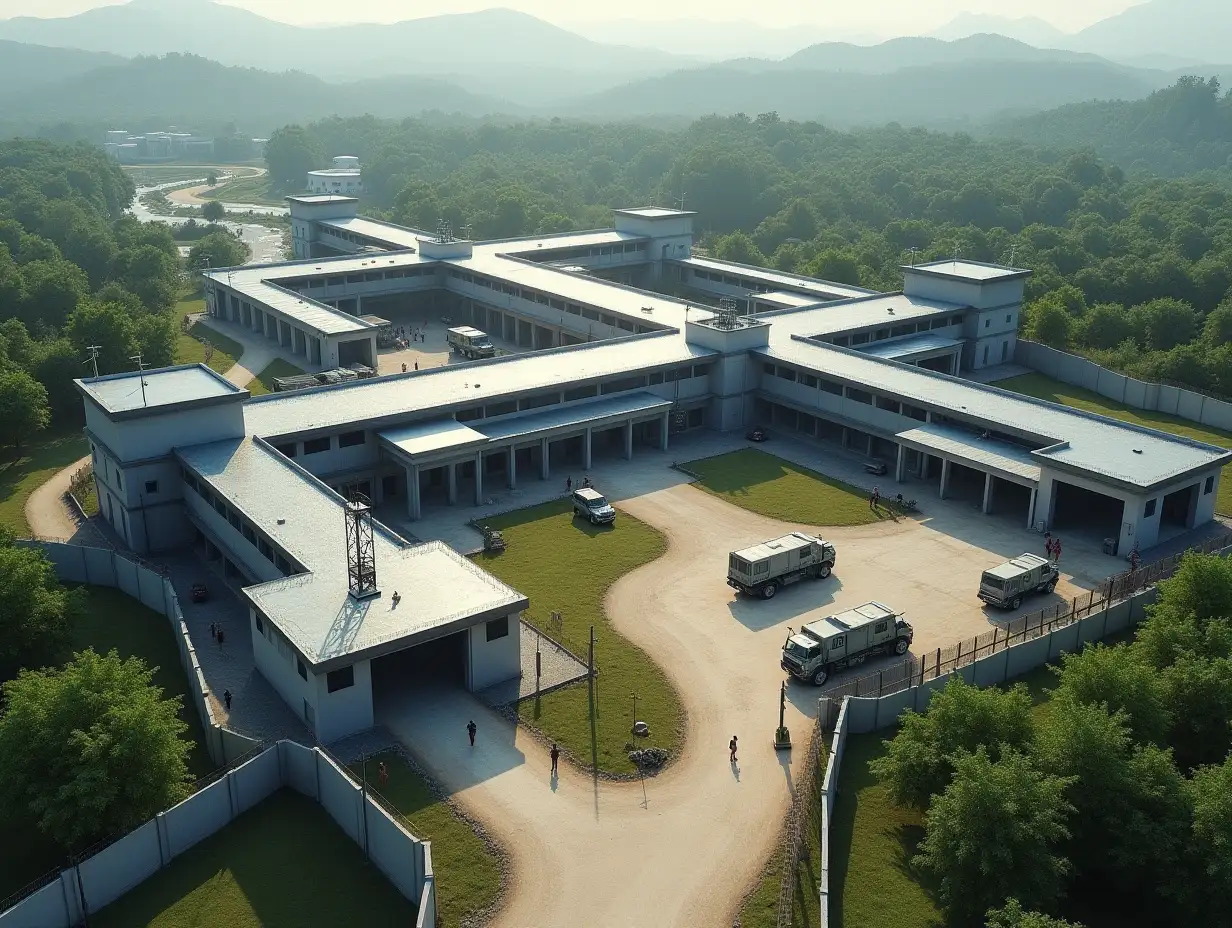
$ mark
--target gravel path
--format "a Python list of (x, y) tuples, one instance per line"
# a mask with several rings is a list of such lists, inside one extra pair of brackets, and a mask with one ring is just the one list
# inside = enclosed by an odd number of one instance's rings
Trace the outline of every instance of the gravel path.
[(90, 460), (87, 456), (67, 466), (31, 493), (24, 507), (25, 516), (32, 533), (39, 538), (59, 540), (70, 540), (80, 528), (79, 521), (66, 496), (68, 492), (72, 475)]

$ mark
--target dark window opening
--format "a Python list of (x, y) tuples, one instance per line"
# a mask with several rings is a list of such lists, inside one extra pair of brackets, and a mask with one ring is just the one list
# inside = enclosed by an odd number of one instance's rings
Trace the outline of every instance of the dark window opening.
[(509, 621), (507, 616), (495, 620), (489, 621), (486, 625), (486, 640), (490, 642), (508, 636), (509, 632)]
[(354, 685), (354, 680), (353, 665), (334, 671), (327, 673), (327, 691), (331, 693)]

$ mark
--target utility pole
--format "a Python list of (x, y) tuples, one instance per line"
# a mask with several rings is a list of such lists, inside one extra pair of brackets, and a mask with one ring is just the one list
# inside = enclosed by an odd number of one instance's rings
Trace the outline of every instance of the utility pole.
[(636, 692), (631, 693), (633, 709), (632, 718), (631, 731), (635, 731), (638, 719), (637, 716), (637, 703), (638, 697)]
[(147, 406), (147, 401), (145, 389), (146, 385), (144, 377), (144, 364), (142, 354), (139, 353), (133, 356), (130, 356), (130, 360), (134, 361), (137, 366), (142, 392), (143, 402), (143, 406)]
[(90, 357), (82, 364), (92, 364), (93, 376), (95, 379), (99, 376), (97, 363), (99, 351), (101, 350), (101, 346), (97, 345), (91, 345), (86, 347), (90, 353)]

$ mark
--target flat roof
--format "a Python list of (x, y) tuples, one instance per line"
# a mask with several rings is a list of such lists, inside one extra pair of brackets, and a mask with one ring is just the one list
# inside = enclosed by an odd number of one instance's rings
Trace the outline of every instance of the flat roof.
[(391, 445), (411, 457), (476, 444), (484, 444), (489, 440), (487, 435), (451, 418), (422, 421), (382, 431), (378, 435), (379, 439)]
[(1115, 480), (1138, 489), (1148, 489), (1197, 470), (1219, 466), (1232, 460), (1232, 451), (1002, 390), (998, 388), (867, 355), (860, 352), (795, 337), (785, 338), (771, 325), (769, 347), (751, 349), (756, 353), (861, 385), (863, 389), (900, 396), (923, 408), (934, 408), (964, 416), (991, 429), (1013, 431), (1039, 439), (1042, 449), (1032, 453), (1040, 464), (1053, 461)]
[[(417, 247), (419, 238), (429, 233), (378, 221), (363, 217), (356, 216), (314, 220), (320, 225), (366, 237), (391, 246), (395, 250), (412, 250)], [(321, 259), (332, 263), (336, 258)]]
[(866, 288), (808, 277), (756, 266), (737, 263), (708, 257), (691, 256), (683, 259), (674, 259), (678, 264), (736, 276), (742, 276), (757, 280), (772, 286), (774, 290), (794, 291), (817, 295), (830, 299), (841, 299), (868, 295), (878, 292)]
[(610, 418), (664, 410), (671, 407), (672, 401), (650, 393), (639, 391), (618, 394), (598, 399), (545, 408), (519, 415), (506, 417), (490, 422), (480, 421), (476, 426), (476, 430), (483, 433), (489, 440), (494, 441), (560, 428), (575, 426)]
[[(343, 499), (291, 461), (258, 440), (248, 438), (210, 443), (180, 450), (179, 457), (232, 506), (257, 525), (310, 572), (246, 587), (244, 593), (318, 670), (327, 670), (393, 651), (525, 608), (528, 599), (440, 542), (412, 545), (378, 522), (373, 525), (374, 552), (380, 596), (358, 602), (349, 596)], [(397, 607), (391, 600), (395, 590), (402, 595)]]
[(330, 428), (352, 423), (390, 421), (452, 406), (477, 405), (501, 396), (547, 389), (561, 389), (563, 385), (713, 357), (718, 353), (686, 342), (678, 333), (662, 332), (521, 354), (355, 381), (317, 389), (265, 396), (244, 403), (246, 431), (266, 437)]
[(777, 310), (758, 314), (758, 318), (771, 322), (775, 331), (782, 339), (797, 335), (808, 338), (833, 335), (865, 328), (890, 328), (907, 323), (916, 323), (936, 317), (964, 313), (964, 307), (958, 304), (906, 295), (902, 293), (890, 293), (865, 296), (798, 309)]
[(316, 194), (312, 195), (293, 195), (285, 197), (286, 200), (299, 203), (310, 204), (319, 204), (349, 202), (358, 202), (357, 198), (348, 196), (333, 194)]
[(732, 554), (749, 561), (756, 561), (777, 553), (783, 553), (812, 543), (816, 540), (803, 533), (794, 532), (783, 536), (763, 542), (732, 552)]
[(962, 339), (957, 339), (929, 332), (861, 345), (858, 349), (867, 354), (880, 358), (896, 359), (923, 352), (952, 349), (960, 346), (964, 343)]
[(929, 423), (897, 433), (896, 438), (925, 449), (985, 468), (991, 468), (1038, 484), (1041, 470), (1039, 461), (1033, 455), (1031, 450), (1011, 443), (990, 438), (982, 438), (968, 430), (941, 424)]
[(1032, 272), (1026, 269), (1009, 268), (982, 262), (955, 259), (901, 266), (905, 272), (922, 274), (956, 280), (984, 282), (1019, 279), (1031, 276)]
[(661, 207), (644, 207), (640, 208), (624, 208), (612, 210), (616, 214), (634, 216), (642, 218), (657, 218), (694, 216), (697, 212)]
[(247, 390), (234, 385), (203, 364), (193, 364), (142, 372), (125, 372), (93, 378), (84, 378), (74, 381), (79, 390), (112, 415), (144, 410), (159, 409), (169, 412), (177, 408), (243, 399), (249, 395)]

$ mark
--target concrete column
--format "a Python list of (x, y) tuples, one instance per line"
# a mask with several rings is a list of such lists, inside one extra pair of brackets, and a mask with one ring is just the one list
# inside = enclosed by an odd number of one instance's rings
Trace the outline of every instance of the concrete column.
[(896, 459), (895, 478), (896, 482), (901, 483), (905, 480), (906, 460), (906, 447), (900, 443), (897, 447)]
[(849, 431), (847, 427), (843, 425), (841, 436), (841, 447), (845, 449), (849, 447)]
[(939, 499), (945, 499), (948, 488), (951, 466), (949, 459), (942, 458), (942, 470), (940, 484)]
[(664, 412), (660, 418), (660, 451), (667, 451), (669, 446), (669, 433), (670, 413)]
[(588, 427), (584, 430), (583, 451), (583, 470), (589, 470), (592, 465), (592, 428)]
[(419, 478), (419, 466), (411, 465), (406, 468), (407, 478), (407, 503), (408, 519), (417, 520), (421, 518), (421, 508)]
[(508, 449), (508, 464), (507, 468), (508, 486), (509, 489), (516, 489), (517, 485), (517, 473), (516, 450), (515, 446), (511, 445)]
[(383, 501), (383, 486), (382, 475), (379, 470), (373, 472), (372, 483), (372, 501), (374, 505), (380, 505)]
[(457, 498), (457, 483), (456, 464), (452, 463), (446, 465), (447, 483), (447, 498), (450, 505), (456, 504)]
[(927, 470), (928, 456), (927, 454), (921, 451), (918, 456), (916, 472), (916, 476), (921, 479), (924, 479)]
[(990, 472), (985, 475), (985, 483), (982, 504), (982, 512), (986, 514), (990, 513), (992, 508), (994, 492), (994, 475)]
[(871, 433), (867, 436), (866, 449), (866, 455), (870, 457), (872, 456), (873, 444), (873, 437)]
[(952, 356), (951, 370), (950, 373), (955, 376), (958, 376), (960, 371), (960, 356), (959, 352), (955, 352)]
[(541, 479), (545, 481), (549, 479), (550, 473), (550, 443), (546, 437), (541, 440)]
[(362, 303), (362, 294), (358, 294), (356, 297), (356, 310), (355, 315), (359, 316), (363, 314)]
[(633, 453), (633, 423), (631, 419), (625, 423), (623, 432), (624, 442), (624, 459), (631, 460)]
[(1027, 523), (1028, 530), (1034, 527), (1034, 515), (1037, 497), (1037, 488), (1032, 486), (1030, 493), (1030, 499), (1028, 508)]
[(475, 505), (477, 506), (482, 504), (484, 498), (483, 493), (483, 452), (478, 452), (476, 456), (475, 465)]

